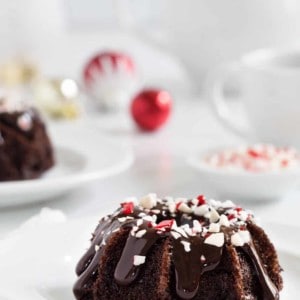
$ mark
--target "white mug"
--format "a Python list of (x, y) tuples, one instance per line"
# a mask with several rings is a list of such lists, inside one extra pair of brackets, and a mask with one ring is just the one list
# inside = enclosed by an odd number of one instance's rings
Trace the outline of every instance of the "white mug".
[[(212, 107), (218, 118), (226, 127), (238, 134), (249, 139), (253, 139), (260, 142), (269, 142), (282, 145), (300, 146), (300, 48), (287, 50), (265, 49), (257, 50), (243, 56), (239, 61), (221, 66), (208, 80), (208, 88), (209, 96), (212, 102)], [(243, 109), (246, 122), (239, 122), (240, 114), (231, 109), (228, 99), (224, 95), (227, 80), (234, 77), (237, 81), (239, 95), (238, 99), (241, 103)]]
[(161, 48), (178, 57), (187, 69), (196, 88), (199, 92), (203, 90), (204, 79), (211, 68), (233, 57), (239, 57), (244, 51), (248, 51), (263, 44), (276, 46), (287, 45), (299, 40), (300, 32), (300, 1), (294, 0), (252, 0), (248, 1), (234, 0), (190, 0), (186, 1), (178, 0), (141, 0), (137, 1), (127, 0), (116, 0), (114, 4), (119, 22), (122, 27), (137, 35), (143, 41), (153, 42), (151, 46)]

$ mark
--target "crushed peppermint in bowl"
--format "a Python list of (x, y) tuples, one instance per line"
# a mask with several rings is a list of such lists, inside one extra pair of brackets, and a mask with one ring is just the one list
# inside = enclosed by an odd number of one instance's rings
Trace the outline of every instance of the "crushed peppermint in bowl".
[(235, 200), (257, 201), (270, 200), (281, 198), (300, 184), (300, 151), (291, 147), (281, 147), (270, 144), (255, 144), (253, 145), (242, 145), (227, 147), (220, 147), (203, 150), (198, 151), (188, 157), (187, 161), (189, 165), (198, 171), (198, 177), (200, 188), (213, 197), (226, 197)]
[(203, 159), (204, 163), (213, 168), (232, 172), (239, 171), (243, 171), (252, 173), (277, 172), (289, 170), (295, 170), (300, 168), (300, 153), (295, 149), (291, 147), (277, 147), (271, 144), (256, 144), (252, 146), (241, 146), (218, 151), (205, 155)]

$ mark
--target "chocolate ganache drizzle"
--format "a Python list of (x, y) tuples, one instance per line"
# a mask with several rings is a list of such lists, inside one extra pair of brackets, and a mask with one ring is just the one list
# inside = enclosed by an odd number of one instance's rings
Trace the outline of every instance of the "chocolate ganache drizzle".
[(102, 219), (94, 233), (90, 247), (77, 265), (76, 272), (79, 278), (74, 287), (75, 296), (80, 297), (81, 291), (87, 288), (91, 278), (97, 275), (100, 258), (104, 251), (106, 245), (113, 233), (123, 228), (129, 229), (128, 237), (120, 259), (115, 270), (114, 277), (119, 285), (130, 285), (139, 275), (139, 271), (147, 261), (147, 255), (153, 245), (160, 239), (169, 239), (172, 248), (171, 255), (175, 270), (177, 296), (183, 299), (192, 299), (197, 294), (202, 274), (215, 269), (220, 262), (224, 248), (231, 245), (240, 249), (249, 259), (252, 263), (260, 284), (264, 300), (280, 299), (278, 290), (269, 277), (261, 261), (253, 243), (250, 233), (247, 229), (247, 224), (254, 222), (253, 215), (239, 207), (235, 206), (231, 201), (222, 202), (213, 200), (207, 201), (202, 195), (190, 200), (182, 198), (174, 200), (171, 196), (160, 200), (154, 193), (141, 198), (138, 205), (135, 200), (122, 203), (120, 208), (113, 214)]

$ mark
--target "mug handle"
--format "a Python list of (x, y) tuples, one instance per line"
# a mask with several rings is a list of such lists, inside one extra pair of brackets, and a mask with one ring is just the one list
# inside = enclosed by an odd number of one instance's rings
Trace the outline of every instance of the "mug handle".
[[(244, 126), (238, 122), (233, 113), (229, 108), (227, 102), (225, 95), (224, 97), (225, 79), (232, 77), (238, 78), (238, 74), (241, 73), (242, 67), (240, 63), (236, 62), (232, 62), (222, 65), (209, 75), (206, 85), (207, 95), (211, 103), (212, 110), (217, 118), (221, 123), (225, 127), (241, 137), (246, 138), (253, 138), (253, 134), (248, 126)], [(240, 98), (239, 100), (235, 102), (240, 102)]]

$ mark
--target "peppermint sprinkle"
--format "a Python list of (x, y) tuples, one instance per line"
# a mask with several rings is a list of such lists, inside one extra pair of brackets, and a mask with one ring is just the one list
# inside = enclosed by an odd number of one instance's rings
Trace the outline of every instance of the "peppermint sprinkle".
[(225, 201), (221, 203), (221, 207), (226, 208), (231, 208), (235, 207), (235, 204), (230, 200), (225, 200)]
[(133, 264), (136, 266), (140, 265), (145, 263), (146, 257), (147, 256), (135, 255), (134, 254), (133, 260)]
[(181, 202), (178, 208), (180, 212), (181, 211), (185, 213), (191, 213), (192, 211), (192, 210), (186, 203), (182, 202)]
[(136, 221), (136, 225), (139, 226), (141, 226), (143, 224), (143, 220), (139, 219)]
[(241, 211), (238, 216), (238, 218), (242, 221), (246, 221), (249, 215), (246, 211)]
[(202, 227), (199, 221), (197, 220), (193, 220), (193, 229), (194, 231), (199, 233), (200, 232), (202, 231)]
[(210, 214), (209, 219), (210, 217), (210, 222), (214, 223), (218, 221), (220, 217), (217, 211), (213, 208), (212, 207)]
[(146, 230), (144, 229), (142, 230), (141, 230), (137, 232), (136, 232), (135, 236), (138, 238), (142, 238), (146, 233)]
[(184, 227), (184, 231), (190, 236), (194, 236), (195, 235), (192, 229), (191, 229), (188, 225)]
[(176, 231), (180, 234), (186, 238), (188, 238), (188, 237), (185, 231), (180, 227), (173, 227), (175, 228), (171, 228)]
[(168, 207), (168, 208), (170, 212), (171, 213), (175, 213), (176, 211), (176, 206), (175, 202), (169, 202)]
[(224, 244), (224, 233), (220, 232), (222, 233), (214, 233), (207, 237), (204, 242), (206, 244), (212, 245), (218, 247), (222, 247)]
[(235, 246), (242, 246), (246, 243), (249, 243), (250, 241), (250, 233), (246, 230), (239, 230), (238, 232), (234, 233), (231, 237), (231, 243)]
[(191, 244), (192, 243), (185, 241), (181, 241), (181, 245), (182, 243), (184, 247), (184, 249), (186, 252), (190, 252), (191, 250), (191, 246), (190, 248)]
[(175, 238), (173, 239), (177, 239), (181, 237), (181, 236), (178, 232), (172, 231), (171, 230), (171, 235)]
[(216, 233), (220, 231), (220, 225), (217, 223), (211, 223), (208, 230), (209, 232), (213, 232)]
[(152, 209), (155, 205), (156, 207), (157, 201), (157, 195), (153, 193), (152, 193), (150, 194), (149, 194), (145, 196), (140, 199), (139, 203), (142, 207), (148, 209)]
[(249, 231), (245, 230), (240, 230), (239, 233), (242, 238), (243, 239), (245, 243), (249, 243), (251, 238), (250, 235)]
[(220, 218), (219, 222), (220, 226), (230, 227), (228, 226), (230, 226), (230, 221), (229, 223), (228, 219), (226, 215), (221, 215)]
[(199, 216), (203, 216), (209, 212), (209, 206), (207, 204), (203, 204), (205, 205), (202, 205), (195, 207), (194, 212), (195, 215)]

